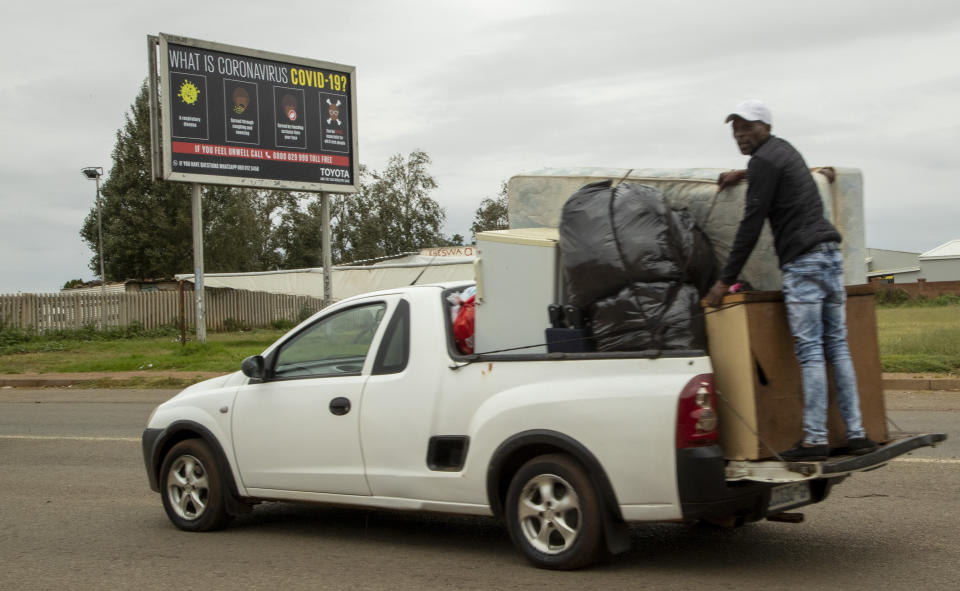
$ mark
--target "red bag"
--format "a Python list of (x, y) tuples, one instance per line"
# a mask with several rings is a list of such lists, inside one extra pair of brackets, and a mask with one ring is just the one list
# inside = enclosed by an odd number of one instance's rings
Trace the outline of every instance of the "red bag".
[(453, 332), (456, 343), (461, 353), (466, 354), (472, 354), (474, 351), (474, 336), (475, 296), (471, 296), (462, 303), (453, 324)]

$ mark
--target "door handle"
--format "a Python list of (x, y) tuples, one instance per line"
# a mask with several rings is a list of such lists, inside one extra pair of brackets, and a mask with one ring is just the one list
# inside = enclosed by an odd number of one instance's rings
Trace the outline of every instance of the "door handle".
[(338, 397), (333, 399), (332, 399), (329, 405), (330, 412), (335, 415), (340, 416), (347, 414), (351, 409), (351, 404), (350, 400), (344, 397)]

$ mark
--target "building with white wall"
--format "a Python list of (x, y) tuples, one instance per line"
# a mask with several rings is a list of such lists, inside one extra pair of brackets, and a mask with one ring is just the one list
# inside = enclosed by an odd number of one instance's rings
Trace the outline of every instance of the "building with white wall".
[(960, 239), (955, 239), (934, 248), (919, 255), (920, 277), (929, 282), (948, 281), (960, 281)]
[(886, 283), (915, 283), (920, 276), (919, 253), (881, 249), (868, 248), (866, 261), (867, 267), (867, 281), (880, 280)]

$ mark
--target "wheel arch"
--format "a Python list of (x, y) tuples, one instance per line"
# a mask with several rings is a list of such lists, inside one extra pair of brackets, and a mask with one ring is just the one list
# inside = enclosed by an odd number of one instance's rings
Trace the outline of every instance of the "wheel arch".
[(569, 455), (584, 468), (594, 485), (597, 493), (605, 508), (605, 513), (613, 520), (619, 522), (623, 521), (615, 493), (608, 477), (601, 464), (588, 448), (573, 438), (557, 431), (537, 429), (518, 433), (510, 437), (500, 445), (491, 457), (487, 475), (487, 494), (490, 507), (495, 516), (501, 519), (504, 515), (504, 503), (511, 479), (523, 464), (535, 457), (546, 454), (559, 452)]
[(173, 423), (148, 438), (146, 431), (143, 440), (145, 458), (148, 462), (147, 468), (151, 489), (160, 493), (160, 470), (165, 457), (174, 446), (184, 440), (199, 439), (208, 445), (214, 455), (218, 470), (226, 485), (226, 507), (229, 514), (236, 515), (249, 512), (251, 506), (241, 499), (231, 466), (220, 442), (210, 430), (201, 424), (191, 420), (181, 420)]
[(537, 456), (552, 453), (561, 453), (569, 455), (583, 467), (591, 481), (603, 506), (603, 529), (607, 549), (612, 555), (624, 552), (630, 548), (629, 533), (611, 483), (600, 462), (588, 448), (574, 438), (556, 431), (537, 429), (517, 433), (502, 443), (493, 454), (488, 467), (487, 482), (488, 501), (494, 516), (504, 519), (506, 494), (513, 476), (525, 462)]

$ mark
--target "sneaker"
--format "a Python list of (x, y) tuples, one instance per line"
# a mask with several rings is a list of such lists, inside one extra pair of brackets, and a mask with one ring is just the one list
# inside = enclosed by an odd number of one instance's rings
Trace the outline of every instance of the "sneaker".
[(860, 438), (852, 438), (848, 440), (846, 448), (846, 453), (857, 455), (862, 455), (873, 452), (878, 449), (879, 445), (868, 437), (865, 436)]
[(829, 454), (829, 449), (827, 444), (807, 446), (801, 441), (796, 444), (791, 449), (784, 451), (779, 454), (785, 461), (821, 461), (826, 460)]

